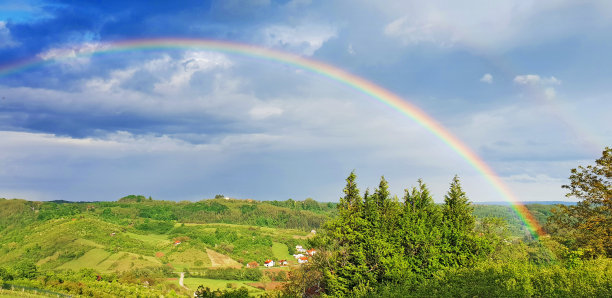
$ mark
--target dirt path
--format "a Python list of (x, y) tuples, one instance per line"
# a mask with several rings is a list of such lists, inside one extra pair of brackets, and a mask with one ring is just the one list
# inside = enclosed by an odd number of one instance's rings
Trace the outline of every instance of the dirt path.
[(179, 285), (184, 288), (188, 290), (190, 289), (186, 287), (183, 282), (184, 280), (184, 272), (180, 272), (180, 274)]

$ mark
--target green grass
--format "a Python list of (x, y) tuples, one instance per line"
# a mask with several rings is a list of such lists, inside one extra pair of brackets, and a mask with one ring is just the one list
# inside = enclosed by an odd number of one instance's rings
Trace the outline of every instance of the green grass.
[(142, 241), (150, 245), (157, 247), (168, 245), (172, 244), (172, 242), (170, 238), (169, 240), (167, 235), (157, 234), (147, 234), (145, 235), (128, 232), (124, 232), (125, 235), (131, 238), (137, 239)]
[(211, 267), (211, 261), (207, 253), (204, 251), (193, 248), (188, 248), (183, 251), (174, 252), (168, 256), (170, 263), (174, 266), (176, 270), (184, 270), (185, 268), (204, 267)]
[(98, 265), (112, 254), (102, 249), (98, 248), (94, 248), (87, 252), (82, 256), (74, 260), (67, 262), (57, 268), (60, 269), (71, 269), (76, 271), (83, 268), (91, 268), (98, 269)]
[(276, 259), (275, 261), (279, 260), (284, 259), (288, 261), (292, 261), (293, 260), (293, 256), (288, 253), (288, 248), (286, 244), (281, 243), (277, 242), (273, 242), (272, 249), (273, 254)]
[[(227, 286), (228, 283), (234, 284), (238, 288), (243, 286), (247, 288), (250, 293), (254, 294), (263, 293), (264, 291), (260, 289), (247, 285), (253, 281), (224, 280), (211, 279), (201, 278), (184, 278), (184, 285), (188, 287), (191, 290), (196, 290), (199, 285), (203, 285), (204, 287), (208, 287), (212, 289), (212, 290), (221, 289), (221, 290), (228, 289)], [(176, 282), (178, 285), (178, 278)]]
[(47, 298), (48, 297), (53, 297), (55, 296), (50, 296), (32, 293), (30, 292), (15, 291), (5, 290), (0, 290), (0, 297), (2, 298), (6, 298), (21, 297), (19, 298), (26, 297), (32, 297), (36, 298), (43, 297)]

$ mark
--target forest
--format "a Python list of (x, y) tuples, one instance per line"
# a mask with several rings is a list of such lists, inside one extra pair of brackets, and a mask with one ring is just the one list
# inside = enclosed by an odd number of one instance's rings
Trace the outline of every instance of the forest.
[[(577, 204), (558, 205), (528, 204), (527, 208), (544, 229), (539, 233), (532, 232), (508, 205), (474, 205), (463, 190), (459, 176), (453, 178), (442, 203), (435, 203), (427, 184), (420, 179), (400, 197), (390, 193), (387, 181), (382, 177), (377, 187), (361, 191), (355, 171), (349, 174), (339, 203), (321, 203), (314, 200), (258, 201), (228, 198), (222, 195), (196, 202), (163, 201), (140, 195), (130, 195), (113, 202), (42, 202), (0, 198), (0, 297), (22, 291), (42, 296), (145, 297), (162, 296), (235, 297), (254, 296), (287, 297), (346, 296), (427, 297), (608, 297), (612, 296), (612, 148), (606, 148), (594, 165), (580, 166), (570, 171), (567, 197), (578, 200)], [(317, 250), (305, 264), (297, 264), (293, 257), (298, 246)], [(289, 259), (288, 266), (262, 267), (268, 259)]]

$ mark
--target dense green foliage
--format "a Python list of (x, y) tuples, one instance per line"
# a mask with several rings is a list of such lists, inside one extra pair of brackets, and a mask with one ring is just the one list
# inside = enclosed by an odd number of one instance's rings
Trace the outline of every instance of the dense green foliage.
[(458, 178), (454, 179), (442, 206), (435, 204), (425, 184), (419, 181), (418, 186), (406, 191), (401, 203), (396, 197), (391, 197), (386, 180), (382, 178), (378, 187), (371, 195), (367, 190), (362, 197), (357, 187), (355, 174), (351, 172), (344, 190), (345, 196), (340, 199), (339, 216), (325, 225), (325, 233), (319, 234), (310, 242), (321, 251), (316, 254), (308, 268), (319, 273), (308, 273), (302, 274), (317, 279), (317, 289), (302, 287), (296, 283), (294, 288), (289, 287), (294, 295), (303, 295), (308, 292), (324, 292), (333, 296), (360, 295), (373, 291), (377, 286), (397, 283), (414, 284), (432, 276), (439, 269), (473, 265), (493, 248), (486, 238), (478, 236), (473, 229), (475, 222), (470, 204), (461, 188)]
[(200, 285), (194, 294), (194, 297), (201, 298), (214, 298), (218, 297), (229, 298), (240, 298), (249, 297), (248, 290), (244, 288), (233, 290), (232, 289), (220, 290), (218, 289), (214, 291), (207, 287)]
[(215, 269), (210, 268), (206, 268), (196, 271), (190, 271), (190, 277), (197, 277), (213, 279), (234, 280), (242, 280), (259, 281), (263, 275), (262, 271), (256, 268), (221, 268)]
[(528, 263), (486, 263), (475, 267), (451, 269), (438, 272), (435, 276), (413, 287), (399, 286), (382, 287), (373, 297), (513, 297), (612, 297), (612, 291), (611, 279), (612, 273), (612, 262), (608, 259), (600, 259), (587, 262), (575, 268), (569, 268), (559, 265), (538, 266)]
[(177, 287), (164, 282), (166, 278), (174, 275), (168, 267), (161, 267), (132, 270), (120, 273), (100, 274), (91, 269), (83, 269), (79, 271), (65, 271), (59, 272), (49, 271), (42, 273), (28, 270), (24, 271), (20, 269), (24, 266), (35, 268), (33, 264), (19, 265), (14, 268), (0, 267), (0, 286), (7, 288), (14, 286), (22, 286), (40, 289), (45, 289), (56, 292), (82, 296), (105, 297), (131, 297), (142, 296), (151, 297), (163, 295), (174, 296), (182, 291)]
[(606, 147), (600, 158), (595, 161), (595, 165), (581, 166), (571, 170), (570, 184), (562, 186), (569, 190), (568, 197), (574, 197), (581, 200), (576, 206), (561, 206), (550, 219), (548, 229), (555, 234), (556, 238), (571, 249), (579, 249), (584, 252), (586, 256), (591, 257), (603, 256), (612, 257), (612, 148)]
[[(419, 180), (417, 186), (406, 190), (401, 201), (390, 195), (384, 177), (371, 195), (367, 189), (361, 197), (354, 172), (349, 175), (338, 209), (338, 217), (326, 223), (323, 231), (309, 242), (320, 251), (307, 264), (292, 272), (283, 292), (285, 295), (309, 297), (318, 295), (345, 296), (420, 297), (533, 297), (610, 297), (612, 293), (612, 260), (606, 257), (605, 249), (610, 245), (609, 238), (612, 218), (606, 207), (610, 186), (607, 180), (612, 176), (608, 167), (589, 179), (581, 178), (596, 186), (582, 186), (582, 192), (573, 191), (569, 194), (585, 196), (587, 192), (594, 194), (588, 203), (580, 202), (574, 207), (563, 207), (565, 219), (574, 224), (572, 233), (559, 229), (558, 215), (551, 217), (556, 226), (549, 224), (546, 228), (553, 236), (543, 235), (534, 239), (509, 206), (471, 205), (461, 188), (458, 177), (454, 178), (442, 205), (434, 204), (426, 185)], [(541, 224), (553, 214), (555, 206), (534, 204), (526, 207)], [(594, 232), (599, 232), (603, 240), (593, 241)], [(573, 169), (570, 179), (574, 183), (578, 176)], [(576, 226), (590, 221), (590, 225), (583, 229)], [(591, 250), (585, 254), (584, 245), (591, 245)], [(591, 167), (581, 171), (596, 172)], [(606, 163), (598, 160), (597, 164), (601, 167)], [(598, 255), (604, 258), (588, 260)]]

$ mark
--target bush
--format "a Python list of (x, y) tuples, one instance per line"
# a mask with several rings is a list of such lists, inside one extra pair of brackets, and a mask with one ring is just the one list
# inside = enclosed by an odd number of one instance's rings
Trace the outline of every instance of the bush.
[(527, 263), (505, 264), (494, 263), (482, 264), (474, 268), (451, 269), (439, 272), (425, 282), (412, 286), (397, 286), (389, 285), (379, 288), (378, 292), (369, 296), (438, 297), (533, 297), (612, 297), (612, 261), (608, 259), (599, 259), (586, 262), (582, 265), (570, 269), (560, 265), (539, 266)]

